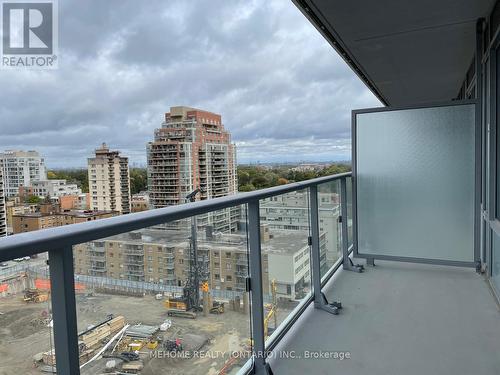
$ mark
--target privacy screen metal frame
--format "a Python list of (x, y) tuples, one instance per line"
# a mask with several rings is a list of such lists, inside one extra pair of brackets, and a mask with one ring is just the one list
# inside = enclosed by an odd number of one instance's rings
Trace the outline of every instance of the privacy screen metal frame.
[[(462, 100), (446, 102), (425, 104), (410, 106), (383, 107), (352, 110), (352, 191), (353, 219), (353, 256), (359, 258), (364, 258), (371, 264), (375, 259), (384, 260), (408, 262), (466, 267), (476, 267), (480, 266), (480, 211), (481, 189), (481, 140), (480, 113), (477, 112), (481, 110), (477, 100)], [(358, 198), (357, 179), (357, 116), (360, 114), (397, 111), (401, 110), (422, 109), (441, 107), (459, 106), (460, 105), (474, 105), (474, 138), (473, 142), (474, 146), (474, 196), (473, 219), (473, 261), (466, 261), (426, 258), (376, 254), (360, 253), (358, 247), (358, 207), (357, 202)]]

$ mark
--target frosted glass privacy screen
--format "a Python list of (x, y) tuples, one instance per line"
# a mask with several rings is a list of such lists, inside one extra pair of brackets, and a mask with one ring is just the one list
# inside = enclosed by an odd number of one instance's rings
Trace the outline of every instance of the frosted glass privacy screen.
[(356, 170), (357, 242), (359, 254), (378, 255), (472, 262), (474, 251), (474, 182), (475, 154), (474, 150), (475, 108), (474, 103), (436, 107), (361, 113), (355, 113), (355, 158)]

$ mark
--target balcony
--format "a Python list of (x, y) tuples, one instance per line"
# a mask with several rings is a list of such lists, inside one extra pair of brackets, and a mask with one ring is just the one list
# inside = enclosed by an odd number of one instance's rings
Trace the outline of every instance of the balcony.
[(270, 361), (274, 374), (302, 374), (314, 368), (314, 373), (372, 374), (492, 374), (499, 373), (500, 361), (491, 351), (500, 346), (500, 329), (498, 308), (482, 276), (469, 269), (431, 265), (380, 261), (373, 267), (368, 267), (362, 275), (350, 272), (342, 272), (324, 288), (327, 298), (340, 299), (345, 306), (343, 312), (333, 320), (330, 315), (311, 306), (307, 308), (286, 337), (275, 347), (274, 352), (317, 353), (332, 350), (349, 352), (352, 358), (343, 360), (307, 359), (299, 361), (274, 358)]
[[(369, 375), (402, 374), (500, 374), (500, 316), (497, 296), (500, 284), (500, 181), (498, 163), (498, 79), (500, 75), (498, 17), (500, 7), (490, 0), (467, 2), (447, 2), (392, 4), (383, 8), (366, 2), (293, 1), (387, 108), (354, 110), (352, 121), (352, 173), (339, 174), (281, 186), (64, 227), (32, 232), (0, 239), (0, 262), (48, 251), (57, 373), (72, 375), (92, 371), (81, 367), (83, 359), (78, 334), (78, 321), (86, 296), (78, 295), (73, 266), (73, 245), (161, 225), (159, 240), (151, 234), (148, 240), (175, 247), (180, 252), (195, 248), (196, 234), (167, 232), (166, 224), (232, 208), (242, 208), (246, 213), (242, 233), (232, 234), (241, 241), (226, 242), (213, 238), (203, 239), (215, 268), (206, 272), (216, 282), (208, 287), (213, 298), (231, 302), (226, 316), (209, 318), (231, 333), (238, 350), (251, 352), (250, 358), (235, 362), (218, 362), (212, 373), (226, 373), (228, 363), (241, 374), (351, 374)], [(127, 267), (106, 278), (106, 286), (129, 297), (139, 295), (131, 304), (141, 317), (154, 318), (142, 311), (156, 303), (154, 312), (164, 320), (165, 314), (162, 303), (147, 297), (146, 293), (178, 295), (185, 291), (177, 278), (174, 283), (153, 282), (153, 271)], [(289, 223), (300, 229), (269, 230), (259, 211), (268, 199), (289, 194), (303, 199), (300, 222)], [(283, 222), (286, 211), (298, 209), (284, 198), (279, 207), (286, 206), (272, 221)], [(188, 362), (179, 373), (195, 373), (195, 362)], [(338, 197), (338, 201), (322, 204), (321, 194)], [(206, 321), (199, 315), (196, 331), (203, 331)], [(142, 248), (123, 250), (125, 254), (143, 254)], [(17, 270), (0, 288), (19, 278)], [(40, 279), (41, 272), (24, 269)], [(121, 307), (115, 299), (107, 307)], [(165, 268), (174, 270), (174, 263), (166, 263)], [(201, 264), (209, 258), (196, 258)], [(136, 270), (132, 278), (127, 269)], [(91, 282), (103, 283), (103, 277)]]

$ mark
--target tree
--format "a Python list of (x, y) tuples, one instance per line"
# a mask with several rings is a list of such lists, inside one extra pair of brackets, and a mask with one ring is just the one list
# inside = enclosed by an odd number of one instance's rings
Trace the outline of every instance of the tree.
[(351, 170), (351, 166), (346, 163), (337, 163), (317, 171), (301, 171), (293, 170), (291, 166), (281, 166), (270, 168), (266, 168), (259, 166), (238, 166), (238, 190), (242, 192), (249, 191), (285, 184), (292, 182), (302, 181), (318, 177), (347, 172)]
[(142, 191), (148, 190), (147, 189), (147, 170), (144, 168), (132, 168), (130, 171), (130, 184), (131, 194), (136, 194)]
[(239, 189), (240, 192), (246, 192), (253, 191), (255, 190), (255, 186), (251, 184), (246, 184), (239, 187)]
[(278, 184), (281, 185), (283, 185), (288, 183), (290, 182), (286, 179), (282, 177), (281, 176), (278, 180)]
[(31, 195), (26, 199), (26, 203), (33, 204), (39, 204), (43, 201), (42, 200), (40, 197), (32, 195)]

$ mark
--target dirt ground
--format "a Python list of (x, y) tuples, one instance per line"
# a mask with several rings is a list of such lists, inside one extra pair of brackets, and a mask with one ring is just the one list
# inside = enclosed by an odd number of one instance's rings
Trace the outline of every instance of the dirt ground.
[[(249, 343), (249, 316), (243, 313), (232, 311), (227, 308), (225, 313), (220, 315), (210, 314), (206, 318), (201, 313), (195, 320), (177, 317), (168, 317), (162, 301), (155, 300), (153, 296), (135, 297), (108, 295), (77, 295), (78, 331), (83, 331), (91, 325), (101, 322), (110, 314), (124, 316), (127, 324), (159, 325), (167, 319), (172, 320), (172, 326), (165, 334), (165, 338), (173, 339), (180, 338), (184, 345), (189, 346), (190, 337), (202, 337), (208, 340), (195, 358), (166, 358), (158, 354), (155, 359), (148, 350), (143, 350), (141, 356), (144, 360), (143, 375), (179, 375), (218, 374), (228, 359), (231, 352), (245, 351)], [(41, 374), (40, 370), (33, 367), (33, 356), (38, 353), (50, 350), (52, 334), (51, 330), (46, 324), (49, 312), (49, 303), (27, 304), (22, 301), (22, 296), (18, 295), (12, 297), (0, 298), (0, 375), (25, 374)], [(82, 374), (100, 374), (108, 359), (101, 359), (83, 369)], [(233, 374), (247, 359), (243, 358), (235, 363), (235, 365), (227, 374)], [(285, 316), (287, 312), (282, 310), (279, 317)]]

